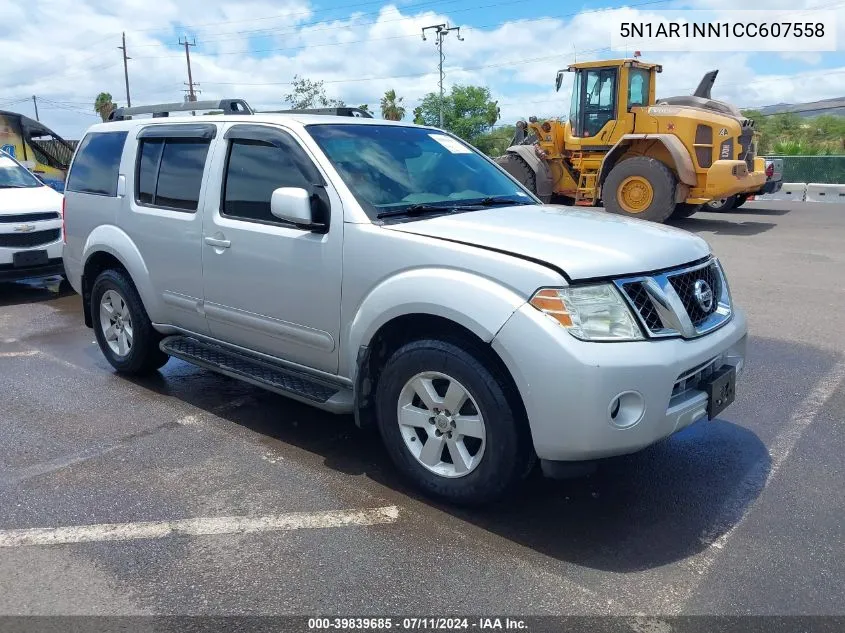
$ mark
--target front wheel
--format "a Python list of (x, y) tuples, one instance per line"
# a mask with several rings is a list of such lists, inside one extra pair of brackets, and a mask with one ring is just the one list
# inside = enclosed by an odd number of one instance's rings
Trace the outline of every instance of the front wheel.
[(737, 195), (736, 200), (734, 204), (734, 208), (737, 208), (743, 205), (750, 198), (748, 197), (752, 194), (741, 194)]
[(706, 203), (706, 210), (712, 212), (727, 212), (734, 208), (736, 202), (737, 196), (733, 195), (725, 198), (720, 198), (714, 199)]
[(508, 396), (508, 387), (478, 357), (455, 344), (436, 340), (423, 340), (406, 344), (393, 354), (382, 371), (376, 394), (379, 429), (386, 448), (396, 466), (418, 487), (428, 494), (450, 502), (468, 505), (487, 503), (505, 495), (526, 473), (532, 456), (527, 427), (521, 415)]
[(101, 273), (94, 282), (91, 294), (91, 311), (95, 336), (102, 352), (111, 365), (120, 372), (132, 375), (140, 375), (152, 372), (164, 365), (169, 357), (157, 347), (161, 337), (153, 328), (136, 288), (126, 274), (121, 271), (109, 269)]

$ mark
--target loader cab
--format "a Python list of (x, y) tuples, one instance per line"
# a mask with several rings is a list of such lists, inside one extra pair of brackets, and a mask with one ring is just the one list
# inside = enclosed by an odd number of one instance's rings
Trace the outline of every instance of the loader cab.
[(567, 69), (558, 72), (556, 86), (559, 91), (563, 81), (564, 73), (573, 72), (574, 77), (569, 116), (566, 128), (566, 146), (574, 145), (584, 149), (605, 150), (616, 142), (623, 134), (632, 132), (634, 123), (632, 108), (645, 107), (654, 103), (655, 85), (655, 74), (661, 67), (626, 59), (622, 60), (608, 60), (570, 65)]

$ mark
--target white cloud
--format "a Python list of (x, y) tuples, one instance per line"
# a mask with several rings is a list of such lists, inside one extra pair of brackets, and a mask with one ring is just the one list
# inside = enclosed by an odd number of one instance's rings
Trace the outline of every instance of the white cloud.
[[(181, 100), (187, 77), (183, 50), (176, 46), (181, 35), (195, 36), (199, 45), (191, 50), (194, 80), (200, 83), (201, 98), (240, 96), (259, 107), (283, 107), (282, 99), (294, 74), (324, 80), (328, 93), (352, 105), (368, 102), (374, 110), (383, 91), (391, 87), (404, 97), (409, 112), (426, 93), (437, 89), (437, 54), (432, 37), (424, 43), (419, 34), (423, 26), (445, 22), (462, 25), (463, 42), (449, 34), (445, 43), (447, 83), (487, 84), (501, 105), (503, 123), (531, 115), (560, 116), (569, 111), (569, 75), (559, 94), (554, 91), (555, 72), (575, 60), (621, 55), (609, 51), (608, 12), (586, 12), (567, 20), (548, 17), (507, 22), (496, 28), (479, 28), (461, 24), (462, 14), (415, 9), (410, 0), (395, 4), (349, 7), (357, 11), (341, 19), (326, 20), (326, 10), (313, 9), (308, 0), (253, 0), (237, 3), (220, 0), (159, 0), (152, 11), (148, 0), (75, 0), (71, 11), (66, 0), (35, 0), (26, 6), (0, 1), (0, 104), (35, 94), (42, 98), (41, 119), (65, 137), (79, 138), (87, 125), (97, 121), (92, 102), (99, 91), (109, 91), (120, 104), (125, 103), (119, 32), (126, 30), (133, 104)], [(754, 72), (754, 55), (708, 53), (648, 55), (646, 59), (663, 63), (664, 73), (659, 77), (658, 96), (690, 93), (706, 70), (721, 69), (713, 95), (744, 106), (813, 100), (845, 94), (845, 68), (788, 76), (777, 72), (779, 55), (769, 55), (766, 75)], [(783, 8), (817, 6), (820, 0), (773, 0), (768, 4)], [(686, 4), (719, 9), (731, 8), (736, 0), (691, 0)], [(617, 11), (644, 19), (657, 13), (628, 8)], [(811, 70), (819, 59), (790, 56)], [(24, 103), (15, 106), (31, 116), (31, 105)], [(369, 77), (396, 77), (371, 81), (349, 81)], [(845, 36), (845, 25), (840, 24), (839, 37)]]

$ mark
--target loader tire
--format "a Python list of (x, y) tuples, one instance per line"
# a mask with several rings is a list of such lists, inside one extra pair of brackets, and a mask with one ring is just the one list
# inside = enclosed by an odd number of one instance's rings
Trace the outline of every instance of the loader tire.
[(673, 173), (665, 164), (653, 158), (638, 156), (623, 160), (615, 165), (607, 177), (602, 188), (602, 196), (606, 210), (612, 213), (657, 222), (663, 222), (672, 215), (675, 208), (675, 197), (676, 179)]
[(500, 166), (519, 182), (528, 189), (535, 195), (537, 195), (536, 178), (536, 174), (529, 164), (519, 155), (511, 152), (507, 152), (495, 160)]

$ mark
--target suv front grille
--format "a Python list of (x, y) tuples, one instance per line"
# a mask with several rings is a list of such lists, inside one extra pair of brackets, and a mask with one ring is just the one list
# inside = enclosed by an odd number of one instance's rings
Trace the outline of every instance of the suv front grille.
[[(732, 314), (730, 299), (721, 269), (717, 261), (714, 259), (695, 266), (642, 276), (620, 279), (614, 282), (630, 305), (647, 335), (652, 338), (679, 336), (694, 338), (716, 329), (728, 321)], [(708, 287), (711, 301), (708, 306)], [(699, 292), (695, 292), (698, 284)]]
[(637, 310), (646, 326), (650, 331), (655, 332), (663, 328), (662, 322), (651, 300), (641, 282), (631, 282), (623, 285), (623, 289)]
[(58, 219), (62, 216), (57, 212), (32, 212), (30, 213), (26, 213), (6, 215), (0, 215), (0, 223), (12, 223), (38, 221), (53, 220)]
[[(718, 298), (721, 293), (721, 280), (714, 263), (709, 266), (696, 270), (675, 275), (669, 275), (669, 280), (682, 302), (694, 326), (698, 326), (718, 308)], [(705, 311), (700, 305), (695, 296), (695, 283), (700, 280), (704, 280), (711, 290), (713, 298), (711, 308)]]
[(60, 228), (52, 229), (27, 233), (0, 233), (0, 247), (9, 247), (13, 248), (32, 247), (48, 244), (56, 241), (60, 238), (61, 232)]

